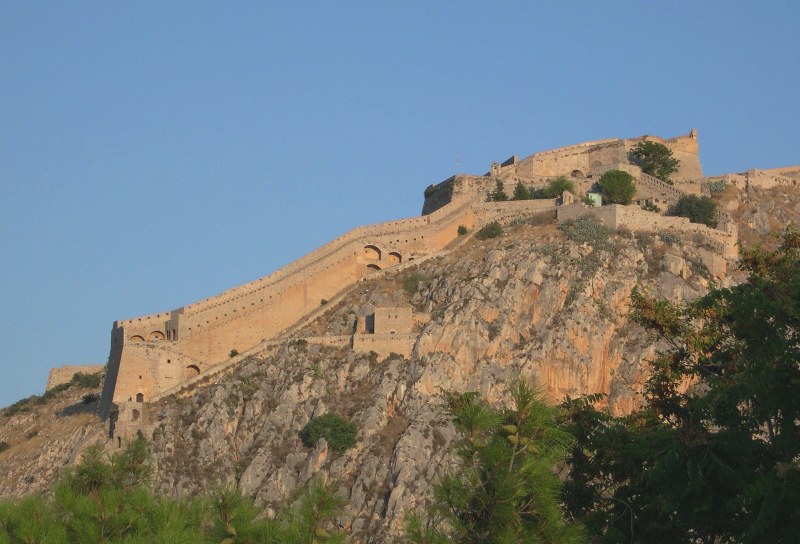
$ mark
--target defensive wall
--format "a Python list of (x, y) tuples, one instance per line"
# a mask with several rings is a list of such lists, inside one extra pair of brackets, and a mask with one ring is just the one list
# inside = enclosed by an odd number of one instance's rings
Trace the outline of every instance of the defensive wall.
[(64, 366), (53, 368), (49, 372), (46, 390), (49, 390), (58, 385), (69, 383), (75, 374), (79, 373), (86, 374), (94, 374), (102, 372), (106, 365), (84, 365), (78, 366), (64, 365)]
[(625, 206), (616, 204), (599, 207), (590, 207), (578, 202), (568, 205), (562, 206), (557, 209), (557, 217), (558, 221), (574, 220), (580, 217), (589, 215), (594, 217), (607, 226), (615, 229), (626, 228), (632, 231), (670, 231), (683, 234), (693, 234), (702, 235), (714, 252), (728, 259), (738, 259), (738, 231), (735, 224), (730, 221), (724, 221), (720, 228), (712, 228), (702, 224), (692, 223), (686, 217), (666, 216), (644, 210), (637, 206)]
[(702, 177), (702, 170), (699, 159), (699, 146), (697, 140), (697, 133), (694, 129), (687, 135), (666, 139), (649, 135), (628, 139), (606, 139), (539, 152), (519, 160), (515, 156), (502, 163), (493, 163), (488, 174), (494, 177), (504, 174), (511, 174), (527, 177), (542, 175), (546, 176), (569, 175), (576, 177), (584, 177), (587, 172), (613, 168), (613, 165), (629, 162), (628, 154), (641, 141), (654, 141), (666, 146), (672, 151), (674, 157), (680, 161), (678, 170), (672, 177), (678, 182)]
[(204, 300), (171, 311), (115, 322), (112, 330), (110, 356), (101, 405), (101, 415), (106, 418), (113, 404), (143, 402), (227, 360), (231, 351), (247, 349), (266, 339), (274, 338), (305, 315), (318, 308), (322, 300), (331, 298), (366, 275), (407, 262), (442, 249), (456, 237), (460, 224), (472, 229), (475, 224), (472, 202), (466, 199), (458, 199), (446, 207), (424, 216), (356, 228), (270, 275)]
[[(493, 220), (506, 221), (522, 215), (558, 210), (558, 220), (573, 219), (591, 212), (613, 228), (626, 227), (632, 230), (671, 230), (704, 235), (719, 259), (732, 258), (736, 250), (736, 230), (731, 223), (721, 230), (690, 223), (688, 219), (662, 216), (633, 206), (610, 206), (595, 209), (560, 199), (496, 202), (487, 202), (488, 192), (495, 179), (513, 180), (515, 176), (543, 185), (554, 176), (569, 175), (587, 185), (607, 167), (620, 167), (635, 173), (641, 192), (664, 202), (674, 202), (686, 190), (693, 192), (702, 173), (699, 162), (696, 131), (688, 135), (665, 140), (650, 135), (628, 140), (613, 139), (586, 143), (535, 154), (520, 161), (514, 157), (491, 168), (497, 177), (457, 175), (427, 189), (422, 216), (356, 228), (267, 276), (175, 310), (114, 322), (110, 352), (100, 411), (104, 418), (116, 409), (117, 419), (143, 413), (146, 404), (239, 363), (242, 357), (233, 350), (249, 353), (274, 347), (275, 343), (310, 315), (319, 314), (321, 301), (337, 298), (362, 278), (388, 270), (397, 270), (441, 252), (458, 238), (458, 226), (473, 229)], [(386, 354), (393, 352), (409, 355), (415, 339), (404, 309), (391, 325), (391, 315), (377, 317), (388, 329), (357, 332), (350, 337), (316, 337), (306, 341)], [(644, 138), (666, 144), (681, 161), (680, 189), (646, 175), (628, 163), (628, 151)], [(794, 171), (763, 176), (793, 176)]]

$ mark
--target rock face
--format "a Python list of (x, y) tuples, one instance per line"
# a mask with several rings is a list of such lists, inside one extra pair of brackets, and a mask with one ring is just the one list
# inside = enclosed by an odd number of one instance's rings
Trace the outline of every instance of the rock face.
[[(429, 261), (402, 277), (365, 282), (309, 329), (316, 333), (342, 334), (365, 308), (387, 303), (409, 302), (417, 312), (430, 314), (430, 321), (421, 328), (412, 357), (391, 356), (381, 361), (373, 355), (309, 344), (300, 339), (288, 342), (275, 354), (265, 358), (253, 357), (220, 383), (203, 386), (184, 399), (166, 399), (151, 409), (152, 426), (147, 430), (157, 457), (159, 489), (176, 496), (197, 492), (217, 484), (236, 486), (272, 509), (290, 499), (298, 488), (316, 474), (337, 481), (349, 502), (339, 522), (351, 531), (354, 542), (384, 542), (401, 532), (406, 511), (424, 505), (433, 482), (454, 462), (448, 452), (456, 434), (443, 408), (441, 392), (477, 390), (492, 399), (502, 399), (507, 384), (518, 376), (536, 379), (555, 401), (588, 393), (606, 392), (609, 410), (619, 414), (639, 405), (648, 361), (656, 348), (644, 332), (627, 321), (630, 292), (636, 287), (677, 300), (695, 298), (705, 291), (711, 279), (700, 263), (700, 253), (688, 244), (669, 244), (652, 235), (611, 234), (601, 244), (575, 243), (553, 226), (517, 225), (509, 228), (507, 237), (481, 242), (473, 239), (443, 259)], [(313, 449), (305, 448), (297, 434), (311, 418), (332, 410), (358, 423), (358, 444), (340, 455), (333, 452), (322, 439)], [(410, 273), (417, 279), (416, 289), (409, 293), (400, 287)]]
[[(336, 481), (347, 503), (338, 523), (350, 531), (352, 542), (389, 542), (402, 532), (405, 513), (428, 503), (432, 484), (455, 462), (450, 452), (456, 433), (444, 409), (441, 391), (479, 391), (490, 399), (503, 400), (506, 384), (520, 376), (537, 380), (555, 402), (582, 394), (602, 392), (609, 411), (622, 414), (640, 405), (649, 361), (659, 348), (645, 332), (628, 320), (630, 294), (635, 287), (674, 300), (690, 300), (704, 294), (710, 285), (736, 282), (736, 276), (715, 279), (704, 265), (702, 241), (622, 231), (594, 237), (591, 243), (570, 237), (545, 217), (511, 220), (503, 237), (485, 241), (466, 240), (448, 254), (397, 274), (361, 282), (340, 301), (272, 353), (250, 356), (237, 368), (177, 397), (169, 397), (148, 407), (149, 424), (143, 429), (155, 457), (157, 490), (177, 497), (227, 485), (255, 497), (269, 515), (312, 477)], [(0, 491), (4, 496), (40, 490), (89, 443), (100, 442), (116, 449), (96, 417), (87, 413), (70, 415), (48, 404), (46, 414), (3, 417), (0, 438), (13, 444), (0, 458), (5, 472)], [(306, 342), (302, 337), (351, 334), (358, 320), (380, 306), (412, 305), (415, 316), (428, 316), (416, 325), (417, 338), (411, 357), (384, 357)], [(729, 187), (725, 205), (750, 237), (767, 228), (766, 217), (797, 223), (800, 213), (797, 195), (785, 188), (742, 192)], [(338, 454), (322, 439), (312, 448), (305, 447), (297, 434), (311, 418), (331, 411), (353, 420), (358, 426), (357, 446)], [(23, 440), (21, 434), (48, 421), (64, 433)], [(64, 399), (65, 407), (78, 400)]]

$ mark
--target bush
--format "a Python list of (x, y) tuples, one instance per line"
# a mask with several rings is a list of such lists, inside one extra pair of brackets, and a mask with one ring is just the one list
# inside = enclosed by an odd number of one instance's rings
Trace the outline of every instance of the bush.
[(436, 186), (432, 184), (425, 189), (424, 193), (424, 197), (427, 198), (433, 195), (436, 191)]
[(314, 418), (307, 424), (303, 428), (300, 432), (300, 438), (307, 447), (314, 447), (320, 438), (324, 438), (332, 450), (338, 453), (342, 453), (356, 444), (357, 426), (353, 423), (332, 412), (329, 412), (321, 416)]
[(692, 223), (697, 223), (704, 224), (713, 228), (717, 226), (717, 218), (716, 220), (717, 208), (716, 203), (710, 198), (705, 196), (699, 197), (695, 195), (683, 195), (676, 204), (670, 211), (671, 215), (689, 218)]
[(503, 229), (501, 225), (496, 221), (494, 221), (489, 223), (483, 227), (476, 233), (476, 237), (481, 240), (485, 240), (491, 238), (495, 238), (503, 234)]
[(650, 200), (646, 200), (644, 204), (640, 207), (644, 210), (647, 211), (655, 212), (657, 213), (661, 211), (659, 207), (656, 205)]
[(93, 393), (88, 394), (82, 396), (82, 402), (85, 406), (86, 405), (92, 404), (98, 400), (98, 395)]
[(578, 243), (587, 243), (594, 247), (602, 248), (607, 245), (609, 237), (614, 230), (609, 227), (607, 227), (591, 216), (583, 216), (572, 222), (564, 222), (560, 227), (561, 229), (569, 239)]
[(671, 150), (665, 146), (657, 142), (649, 141), (641, 141), (637, 145), (629, 154), (629, 160), (640, 167), (644, 173), (648, 174), (667, 182), (671, 184), (670, 176), (677, 171), (680, 161), (674, 158)]
[(629, 204), (636, 191), (631, 174), (620, 170), (613, 169), (604, 173), (601, 177), (598, 183), (599, 189), (603, 196), (603, 204)]
[(426, 280), (424, 274), (415, 271), (403, 277), (402, 284), (404, 290), (408, 293), (412, 295), (417, 292), (418, 288), (420, 282)]
[[(74, 374), (70, 383), (81, 388), (96, 388), (100, 387), (102, 379), (102, 373), (86, 374), (79, 372)], [(50, 390), (54, 391), (60, 386), (55, 386), (57, 387)], [(66, 383), (61, 385), (67, 385)]]
[(468, 233), (468, 229), (463, 225), (459, 225), (457, 230), (457, 234), (460, 236), (466, 235)]
[(0, 441), (0, 452), (2, 452), (10, 448), (10, 444), (8, 442), (1, 440)]
[(26, 433), (26, 437), (27, 439), (31, 439), (39, 435), (39, 434), (38, 430), (33, 430)]
[(724, 191), (726, 187), (726, 181), (723, 179), (711, 182), (709, 182), (707, 186), (710, 193), (715, 194), (720, 193)]
[(679, 244), (681, 241), (681, 237), (674, 233), (666, 231), (659, 231), (658, 234), (659, 239), (665, 243), (672, 244)]
[(547, 191), (551, 196), (549, 197), (554, 198), (560, 196), (565, 191), (575, 194), (575, 188), (573, 182), (564, 176), (560, 176), (549, 181)]
[(234, 348), (230, 350), (229, 357), (232, 358), (238, 356), (239, 354), (238, 350)]

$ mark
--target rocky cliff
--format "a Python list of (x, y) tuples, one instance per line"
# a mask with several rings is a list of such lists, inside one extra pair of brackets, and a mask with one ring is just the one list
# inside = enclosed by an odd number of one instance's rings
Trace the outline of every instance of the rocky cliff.
[[(555, 401), (587, 393), (605, 392), (610, 411), (623, 414), (639, 404), (648, 362), (658, 348), (642, 329), (627, 321), (630, 293), (635, 287), (675, 300), (688, 300), (703, 294), (712, 283), (736, 282), (736, 274), (714, 279), (702, 263), (703, 240), (658, 233), (611, 232), (594, 224), (580, 224), (559, 228), (549, 214), (515, 218), (505, 226), (505, 235), (490, 240), (466, 239), (446, 255), (395, 274), (364, 280), (317, 319), (273, 351), (249, 357), (240, 366), (177, 397), (168, 397), (149, 407), (149, 423), (143, 430), (150, 442), (157, 469), (154, 485), (165, 494), (179, 496), (219, 486), (235, 486), (258, 499), (269, 510), (291, 498), (294, 491), (315, 474), (336, 481), (348, 502), (339, 524), (351, 531), (353, 542), (387, 542), (401, 532), (406, 511), (424, 505), (432, 482), (453, 463), (448, 449), (456, 434), (443, 409), (441, 390), (478, 390), (490, 398), (501, 398), (505, 383), (519, 375), (536, 379)], [(12, 446), (0, 455), (6, 477), (0, 484), (1, 494), (21, 494), (41, 488), (88, 443), (101, 442), (114, 449), (97, 419), (49, 407), (49, 414), (35, 421), (47, 438), (30, 445), (11, 430), (33, 425), (32, 413), (3, 418), (0, 437)], [(318, 345), (304, 338), (352, 334), (357, 320), (378, 306), (412, 305), (415, 315), (428, 316), (417, 325), (413, 356), (380, 358), (372, 354)], [(774, 226), (769, 218), (780, 217), (783, 222), (800, 222), (800, 196), (794, 188), (740, 191), (730, 186), (719, 196), (751, 240), (763, 239)], [(322, 439), (313, 449), (304, 446), (297, 433), (312, 418), (330, 410), (352, 419), (359, 427), (357, 446), (336, 455)]]

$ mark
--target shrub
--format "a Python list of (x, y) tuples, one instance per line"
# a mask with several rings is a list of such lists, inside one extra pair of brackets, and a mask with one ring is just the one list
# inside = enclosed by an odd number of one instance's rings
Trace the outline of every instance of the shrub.
[(710, 227), (717, 227), (717, 222), (716, 216), (717, 210), (716, 203), (710, 198), (706, 196), (699, 197), (696, 195), (683, 195), (670, 211), (671, 215), (685, 217), (689, 218), (690, 222), (704, 224)]
[(422, 273), (416, 271), (408, 274), (403, 277), (402, 284), (404, 290), (408, 293), (412, 295), (417, 292), (420, 282), (426, 279)]
[(2, 452), (8, 449), (9, 449), (10, 445), (8, 442), (1, 440), (0, 441), (0, 452)]
[(485, 240), (491, 238), (495, 238), (503, 234), (503, 229), (499, 222), (494, 221), (489, 223), (483, 227), (476, 233), (476, 237), (481, 240)]
[(459, 225), (457, 230), (457, 234), (460, 236), (466, 235), (468, 233), (468, 229), (463, 225)]
[[(86, 374), (79, 372), (74, 374), (70, 383), (81, 388), (96, 388), (100, 387), (102, 378), (102, 373)], [(54, 388), (50, 391), (53, 391), (57, 388)]]
[(666, 231), (659, 231), (658, 234), (659, 239), (666, 243), (671, 244), (677, 244), (681, 242), (681, 237), (674, 233)]
[(31, 439), (39, 435), (39, 434), (38, 430), (33, 430), (26, 433), (26, 437), (27, 439)]
[(230, 350), (229, 357), (232, 358), (238, 356), (239, 354), (238, 350), (234, 348)]
[(324, 306), (324, 305), (328, 304), (328, 300), (324, 298), (323, 297), (320, 301), (320, 306)]
[(599, 189), (603, 196), (603, 202), (610, 204), (629, 204), (636, 191), (631, 174), (620, 170), (613, 169), (604, 173), (601, 177), (598, 183)]
[(356, 444), (357, 427), (355, 423), (351, 422), (332, 412), (329, 412), (321, 416), (314, 418), (307, 424), (303, 428), (300, 432), (300, 438), (307, 447), (314, 447), (320, 438), (324, 438), (332, 450), (338, 453), (342, 453)]
[(427, 198), (433, 195), (436, 191), (436, 186), (432, 184), (425, 189), (424, 193), (424, 197)]
[(508, 201), (508, 196), (505, 192), (503, 183), (501, 180), (497, 180), (495, 190), (490, 193), (490, 199), (493, 201)]
[(661, 211), (659, 207), (656, 205), (650, 200), (646, 200), (644, 204), (642, 204), (641, 208), (646, 211), (656, 212), (657, 213)]
[(723, 192), (726, 187), (726, 181), (723, 179), (711, 182), (709, 182), (707, 186), (710, 193), (714, 194)]
[(564, 222), (560, 227), (561, 229), (569, 239), (578, 243), (582, 243), (586, 242), (594, 247), (602, 248), (606, 245), (609, 237), (614, 230), (609, 227), (607, 227), (591, 216), (583, 216), (572, 222)]
[(667, 182), (671, 184), (670, 176), (677, 171), (680, 161), (674, 158), (671, 150), (665, 146), (657, 142), (649, 141), (641, 141), (637, 145), (629, 154), (629, 160), (640, 167), (644, 173), (648, 174)]
[(88, 405), (93, 403), (97, 401), (99, 397), (98, 396), (97, 394), (92, 393), (88, 394), (87, 394), (82, 397), (82, 401), (84, 405)]
[(575, 194), (575, 188), (573, 182), (564, 176), (560, 176), (549, 181), (547, 190), (551, 198), (554, 198), (561, 195), (565, 191)]

